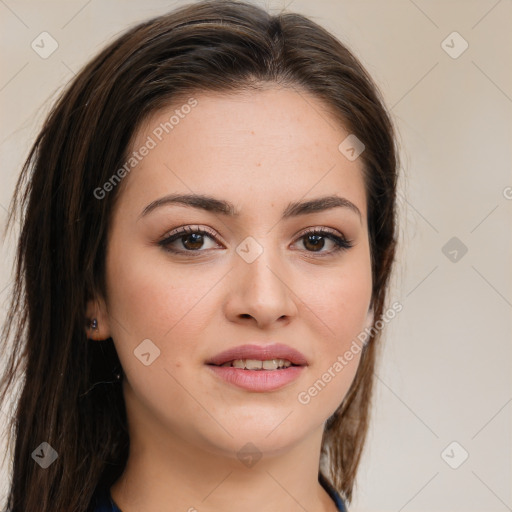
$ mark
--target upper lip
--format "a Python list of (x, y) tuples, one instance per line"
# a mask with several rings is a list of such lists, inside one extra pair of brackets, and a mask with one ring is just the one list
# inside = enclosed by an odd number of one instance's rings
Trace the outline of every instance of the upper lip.
[(232, 361), (238, 359), (252, 359), (264, 361), (264, 360), (281, 359), (289, 360), (293, 364), (303, 366), (309, 365), (306, 359), (301, 352), (289, 346), (282, 344), (261, 345), (253, 344), (247, 344), (235, 347), (226, 350), (214, 356), (210, 359), (206, 361), (206, 364), (215, 365), (221, 365), (226, 362)]

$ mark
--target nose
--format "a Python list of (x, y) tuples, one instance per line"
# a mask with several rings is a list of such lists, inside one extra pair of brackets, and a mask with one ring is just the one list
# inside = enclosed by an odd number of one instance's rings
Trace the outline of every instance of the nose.
[(240, 257), (236, 257), (233, 270), (230, 274), (230, 283), (225, 305), (225, 315), (232, 322), (254, 323), (260, 329), (270, 328), (275, 324), (283, 325), (289, 323), (297, 314), (297, 296), (293, 290), (293, 283), (290, 278), (290, 274), (276, 256), (272, 256), (269, 249), (265, 248), (263, 252), (253, 261), (249, 263)]

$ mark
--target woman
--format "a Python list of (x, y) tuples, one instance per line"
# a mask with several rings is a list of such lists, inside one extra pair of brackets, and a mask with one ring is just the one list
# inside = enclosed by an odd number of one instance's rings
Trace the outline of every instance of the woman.
[(110, 44), (76, 76), (50, 113), (22, 171), (11, 210), (22, 210), (13, 301), (3, 338), (11, 358), (2, 382), (3, 396), (22, 371), (26, 374), (12, 426), (15, 438), (13, 471), (7, 509), (12, 512), (68, 510), (294, 510), (326, 511), (343, 510), (350, 501), (367, 429), (379, 330), (374, 327), (383, 314), (396, 243), (395, 201), (398, 161), (393, 128), (377, 87), (351, 52), (321, 27), (299, 14), (272, 15), (251, 4), (225, 0), (192, 4), (134, 27)]

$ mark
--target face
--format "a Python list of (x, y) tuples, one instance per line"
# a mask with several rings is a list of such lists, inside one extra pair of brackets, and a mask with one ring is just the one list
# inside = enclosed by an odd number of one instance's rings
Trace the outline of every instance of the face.
[[(156, 113), (141, 126), (129, 152), (137, 150), (141, 159), (123, 179), (109, 234), (106, 266), (108, 290), (100, 317), (104, 337), (112, 336), (124, 370), (124, 390), (129, 421), (143, 432), (160, 432), (160, 443), (184, 443), (231, 457), (249, 440), (263, 453), (277, 453), (320, 431), (344, 398), (357, 369), (361, 352), (349, 348), (371, 319), (369, 312), (372, 285), (366, 202), (361, 159), (349, 161), (337, 147), (350, 134), (330, 116), (324, 104), (307, 93), (288, 89), (269, 88), (258, 92), (221, 94), (197, 93), (192, 108), (183, 107), (187, 100)], [(295, 369), (292, 377), (263, 390), (255, 380), (247, 379), (247, 388), (227, 381), (206, 362), (220, 352), (245, 344), (266, 346), (278, 342), (301, 352), (308, 364)], [(230, 203), (238, 215), (179, 203), (157, 201), (172, 194), (197, 194)], [(303, 211), (289, 206), (327, 196), (344, 198), (346, 204)], [(176, 109), (180, 113), (168, 124)]]

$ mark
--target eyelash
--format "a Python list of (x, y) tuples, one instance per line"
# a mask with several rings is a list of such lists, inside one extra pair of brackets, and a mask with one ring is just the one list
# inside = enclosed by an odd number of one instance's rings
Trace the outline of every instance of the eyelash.
[[(170, 244), (177, 240), (184, 238), (187, 235), (194, 234), (207, 235), (213, 239), (215, 239), (215, 235), (208, 230), (196, 228), (196, 230), (188, 226), (174, 233), (171, 234), (160, 241), (158, 243), (165, 251), (176, 254), (181, 254), (181, 255), (189, 253), (193, 258), (198, 256), (206, 250), (178, 250), (170, 248)], [(333, 250), (326, 252), (305, 251), (319, 257), (331, 256), (340, 251), (344, 251), (349, 249), (354, 246), (351, 241), (337, 235), (330, 231), (323, 229), (314, 228), (301, 234), (299, 240), (309, 236), (317, 235), (331, 240), (337, 245)]]

